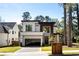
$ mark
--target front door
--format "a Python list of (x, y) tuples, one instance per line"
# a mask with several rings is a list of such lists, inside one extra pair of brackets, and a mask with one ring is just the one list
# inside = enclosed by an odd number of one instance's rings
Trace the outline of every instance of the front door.
[(46, 36), (44, 37), (45, 41), (45, 44), (48, 44), (48, 39), (49, 41), (48, 36)]

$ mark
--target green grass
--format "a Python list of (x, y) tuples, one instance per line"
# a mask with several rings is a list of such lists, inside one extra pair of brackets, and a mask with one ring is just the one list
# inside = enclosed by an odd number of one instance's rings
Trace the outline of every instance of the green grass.
[[(64, 47), (61, 49), (66, 50), (79, 50), (79, 48), (73, 47)], [(52, 47), (50, 46), (46, 47), (41, 47), (41, 50), (44, 51), (51, 51)]]
[(62, 53), (65, 54), (79, 54), (79, 52), (64, 52), (66, 53)]
[(6, 56), (4, 54), (0, 54), (0, 56)]
[(50, 46), (46, 47), (41, 47), (41, 50), (44, 51), (51, 51), (52, 47)]
[[(53, 47), (49, 46), (47, 47), (41, 47), (41, 50), (49, 54), (50, 56), (52, 48)], [(62, 49), (63, 51), (68, 50), (79, 50), (79, 48), (73, 47), (63, 47)], [(79, 54), (79, 52), (66, 52), (62, 53), (66, 55), (67, 54)]]
[(22, 47), (16, 46), (18, 47), (6, 47), (0, 48), (0, 53), (5, 53), (10, 52), (14, 52), (20, 49)]
[(64, 47), (63, 50), (79, 50), (79, 48), (73, 47)]

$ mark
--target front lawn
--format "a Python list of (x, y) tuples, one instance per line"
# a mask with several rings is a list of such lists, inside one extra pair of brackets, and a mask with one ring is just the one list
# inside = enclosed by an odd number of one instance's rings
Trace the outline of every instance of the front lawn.
[(4, 54), (0, 54), (0, 56), (6, 56)]
[(41, 51), (51, 51), (52, 49), (52, 47), (51, 46), (47, 46), (45, 47), (41, 47)]
[(5, 53), (10, 52), (14, 52), (22, 48), (18, 46), (15, 47), (6, 47), (0, 48), (0, 53)]
[[(62, 50), (79, 50), (79, 48), (73, 47), (63, 47)], [(41, 50), (44, 51), (51, 51), (52, 47), (50, 46), (46, 46), (48, 47), (41, 47)]]
[[(51, 52), (52, 48), (53, 47), (49, 46), (47, 47), (41, 47), (41, 51), (48, 53), (50, 55), (52, 51)], [(64, 47), (64, 45), (62, 49), (63, 51), (70, 50), (79, 50), (79, 48), (73, 47)], [(63, 54), (79, 54), (79, 52), (63, 52)]]
[(67, 54), (79, 54), (79, 52), (64, 52), (66, 53), (62, 53), (66, 55)]
[(74, 47), (63, 47), (63, 50), (79, 50), (79, 46), (78, 48)]

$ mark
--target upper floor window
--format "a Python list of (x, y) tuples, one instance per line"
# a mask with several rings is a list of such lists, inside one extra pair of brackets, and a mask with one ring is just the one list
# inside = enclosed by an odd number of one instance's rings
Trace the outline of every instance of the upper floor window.
[(16, 30), (15, 33), (16, 35)]
[(12, 41), (14, 41), (14, 38), (12, 38)]
[(32, 25), (26, 25), (26, 31), (32, 31)]
[(26, 24), (26, 31), (28, 31), (28, 26)]
[(12, 34), (14, 34), (14, 31), (12, 31)]

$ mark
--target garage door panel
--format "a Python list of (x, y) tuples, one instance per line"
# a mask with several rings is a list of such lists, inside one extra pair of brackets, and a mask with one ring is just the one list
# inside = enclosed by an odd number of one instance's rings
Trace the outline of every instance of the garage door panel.
[(40, 41), (42, 40), (39, 39), (25, 39), (25, 45), (36, 43), (39, 43), (40, 46)]

